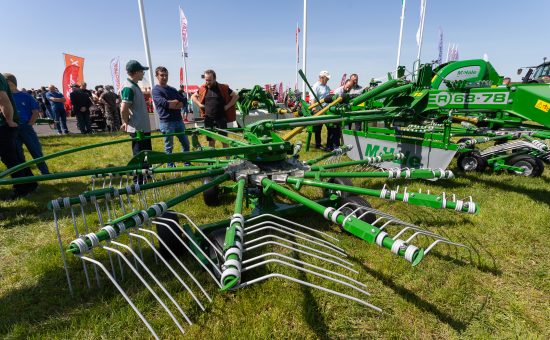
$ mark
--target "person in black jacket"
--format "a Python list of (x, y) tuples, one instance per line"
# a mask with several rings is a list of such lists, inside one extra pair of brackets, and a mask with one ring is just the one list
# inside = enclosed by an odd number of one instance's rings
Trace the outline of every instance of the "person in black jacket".
[(90, 116), (90, 108), (93, 104), (90, 98), (87, 93), (82, 90), (78, 84), (72, 84), (73, 90), (70, 94), (70, 98), (73, 108), (73, 112), (77, 118), (77, 124), (79, 129), (82, 134), (92, 133), (91, 123)]

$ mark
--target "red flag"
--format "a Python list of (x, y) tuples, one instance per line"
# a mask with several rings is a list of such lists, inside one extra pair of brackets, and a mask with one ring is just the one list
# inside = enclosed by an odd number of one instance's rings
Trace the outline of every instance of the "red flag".
[(84, 64), (85, 59), (82, 57), (75, 56), (70, 54), (64, 54), (65, 63), (65, 67), (72, 65), (79, 67), (79, 71), (78, 76), (75, 80), (76, 83), (81, 84), (84, 80), (83, 74)]
[(184, 74), (183, 67), (180, 67), (180, 85), (183, 85), (184, 83)]
[(283, 84), (281, 81), (279, 85), (278, 96), (278, 101), (281, 102), (282, 102), (283, 96)]
[(341, 80), (340, 86), (344, 86), (345, 82), (347, 79), (347, 75), (348, 74), (344, 73)]
[(71, 106), (69, 94), (72, 92), (71, 85), (77, 82), (78, 77), (80, 69), (77, 65), (70, 65), (65, 68), (63, 75), (62, 84), (62, 93), (66, 99), (65, 106), (69, 107)]

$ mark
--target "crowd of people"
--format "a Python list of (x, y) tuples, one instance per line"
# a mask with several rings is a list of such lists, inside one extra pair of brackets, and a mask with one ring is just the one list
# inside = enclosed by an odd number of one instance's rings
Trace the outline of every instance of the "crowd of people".
[[(326, 125), (327, 132), (326, 143), (324, 147), (322, 144), (322, 139), (321, 137), (323, 125), (316, 125), (313, 127), (315, 144), (315, 148), (327, 151), (331, 151), (340, 146), (342, 135), (342, 127), (340, 123), (332, 123)], [(310, 103), (314, 104), (319, 100), (319, 105), (318, 105), (312, 109), (312, 113), (315, 113), (327, 106), (326, 99), (331, 97), (331, 90), (327, 83), (331, 77), (328, 71), (323, 70), (319, 74), (319, 79), (312, 87), (313, 92), (310, 98)], [(364, 88), (358, 84), (359, 80), (358, 75), (354, 73), (355, 74), (351, 74), (350, 78), (344, 81), (343, 85), (337, 88), (332, 93), (340, 96), (345, 95), (352, 97), (360, 95), (364, 90)], [(361, 122), (355, 122), (355, 130), (361, 130)]]
[[(82, 134), (92, 133), (92, 122), (90, 118), (96, 110), (105, 117), (107, 131), (126, 131), (132, 138), (132, 152), (133, 156), (143, 151), (152, 150), (151, 138), (147, 138), (151, 133), (149, 97), (156, 109), (160, 123), (159, 129), (164, 135), (164, 152), (173, 153), (175, 133), (184, 152), (190, 149), (189, 141), (184, 132), (189, 113), (187, 95), (183, 90), (183, 86), (178, 90), (168, 85), (169, 74), (166, 67), (158, 66), (154, 71), (158, 83), (151, 89), (143, 89), (137, 84), (144, 78), (144, 71), (150, 69), (135, 60), (130, 60), (126, 65), (127, 78), (119, 93), (115, 93), (112, 86), (96, 86), (94, 90), (89, 90), (86, 83), (72, 84), (72, 90), (69, 97), (71, 106), (67, 106), (67, 98), (53, 85), (35, 90), (18, 89), (17, 78), (9, 73), (0, 74), (0, 156), (3, 163), (9, 168), (25, 162), (23, 144), (27, 149), (33, 158), (43, 157), (41, 145), (33, 125), (39, 117), (54, 119), (58, 134), (68, 134), (67, 119), (67, 111), (77, 118), (77, 126)], [(227, 84), (218, 83), (215, 71), (210, 69), (203, 72), (204, 83), (191, 97), (192, 101), (200, 110), (206, 128), (217, 128), (220, 134), (227, 135), (224, 131), (230, 123), (236, 120), (235, 105), (239, 97)], [(327, 83), (331, 77), (328, 71), (320, 71), (319, 79), (313, 86), (313, 92), (309, 99), (311, 104), (319, 102), (313, 110), (314, 113), (325, 108), (331, 95), (331, 90)], [(339, 147), (342, 134), (340, 124), (328, 124), (326, 145), (322, 145), (321, 137), (322, 125), (314, 126), (316, 148), (329, 151)], [(358, 84), (358, 74), (354, 74), (332, 93), (339, 95), (357, 96), (365, 90)], [(36, 189), (38, 183), (15, 184), (13, 193), (10, 198), (25, 196)], [(25, 177), (32, 176), (30, 169), (26, 168), (12, 174), (12, 177)], [(45, 162), (37, 164), (42, 175), (50, 174)], [(215, 147), (215, 140), (208, 137), (209, 147)], [(360, 124), (354, 127), (360, 129)]]

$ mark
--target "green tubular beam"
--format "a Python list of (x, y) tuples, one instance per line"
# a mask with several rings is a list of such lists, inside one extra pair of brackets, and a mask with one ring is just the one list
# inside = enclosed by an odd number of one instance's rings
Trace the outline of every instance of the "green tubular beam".
[(369, 91), (362, 94), (357, 97), (353, 98), (350, 102), (351, 106), (356, 106), (390, 89), (394, 87), (398, 84), (398, 80), (393, 79), (395, 80), (390, 80), (380, 85)]
[(228, 137), (220, 134), (213, 131), (201, 128), (197, 128), (196, 131), (200, 133), (200, 134), (211, 138), (234, 147), (242, 146), (246, 146), (250, 144), (240, 141), (235, 140)]
[(417, 179), (429, 179), (448, 178), (451, 173), (440, 169), (433, 170), (421, 169), (411, 169), (407, 172), (403, 170), (398, 173), (394, 171), (364, 172), (328, 172), (324, 171), (314, 172), (313, 171), (305, 172), (304, 177), (309, 178), (325, 178), (336, 177), (359, 178), (365, 177), (368, 178), (390, 178), (395, 179), (396, 177), (404, 179), (408, 178)]
[(165, 173), (180, 172), (184, 172), (202, 170), (207, 170), (226, 167), (225, 166), (228, 164), (218, 164), (214, 165), (194, 166), (172, 167), (164, 167), (151, 169), (153, 173)]
[[(391, 191), (387, 190), (379, 190), (343, 185), (293, 177), (287, 177), (287, 183), (293, 185), (297, 190), (303, 185), (312, 186), (337, 191), (342, 191), (356, 194), (405, 202), (414, 205), (442, 209), (457, 210), (457, 202), (448, 201), (443, 196), (439, 196), (421, 193), (396, 193), (392, 199)], [(474, 203), (467, 202), (467, 204), (462, 203), (458, 204), (461, 212), (478, 213), (479, 211), (479, 206)]]
[[(381, 231), (380, 229), (352, 216), (347, 219), (344, 225), (345, 215), (335, 212), (334, 208), (328, 208), (309, 199), (274, 182), (266, 178), (261, 181), (265, 193), (273, 190), (293, 200), (322, 215), (327, 219), (341, 225), (343, 229), (371, 244), (375, 243), (377, 237)], [(418, 247), (411, 256), (411, 263), (415, 266), (421, 261), (424, 255), (424, 250)], [(401, 243), (403, 240), (393, 240), (391, 237), (385, 236), (380, 243), (382, 247), (386, 248), (391, 250), (395, 242)], [(406, 248), (400, 247), (397, 251), (397, 255), (404, 258), (405, 256)]]
[(408, 93), (412, 90), (413, 86), (412, 82), (411, 84), (408, 84), (393, 88), (392, 88), (372, 97), (373, 100), (382, 99), (380, 98), (385, 98), (398, 94), (404, 93)]
[(172, 162), (179, 162), (192, 161), (197, 158), (226, 157), (226, 156), (243, 155), (246, 157), (252, 158), (256, 161), (262, 161), (270, 156), (284, 155), (293, 151), (293, 147), (291, 143), (287, 142), (279, 142), (277, 143), (270, 143), (258, 145), (250, 145), (230, 148), (202, 150), (178, 153), (166, 154), (161, 152), (149, 151), (143, 151), (134, 157), (129, 164), (158, 164)]
[(24, 183), (46, 181), (85, 176), (114, 173), (126, 172), (136, 170), (143, 170), (139, 164), (134, 164), (132, 165), (117, 167), (112, 167), (101, 169), (97, 169), (83, 170), (71, 172), (54, 173), (52, 174), (42, 175), (23, 177), (7, 179), (0, 179), (0, 185), (8, 185)]
[[(122, 223), (125, 229), (131, 228), (136, 226), (135, 218), (143, 222), (143, 213), (146, 212), (149, 218), (157, 217), (157, 212), (154, 207), (158, 208), (158, 204), (149, 207), (146, 211), (135, 211), (112, 221), (109, 225), (113, 227), (116, 233), (120, 234), (120, 229), (117, 224)], [(211, 181), (203, 185), (189, 191), (170, 200), (165, 203), (167, 209), (172, 207), (210, 188), (222, 183), (230, 178), (230, 174), (222, 174)], [(95, 234), (99, 242), (110, 239), (109, 233), (103, 229)], [(72, 241), (67, 250), (68, 253), (79, 254), (80, 250), (76, 243)], [(82, 236), (88, 248), (92, 246), (92, 242), (88, 236)]]
[[(218, 169), (196, 174), (174, 178), (162, 181), (158, 181), (150, 183), (143, 184), (139, 186), (139, 190), (146, 190), (175, 184), (183, 182), (207, 177), (216, 176), (220, 175), (224, 173), (224, 169)], [(97, 198), (101, 198), (108, 194), (113, 196), (115, 192), (115, 188), (110, 187), (91, 191), (84, 192), (81, 196), (87, 199), (91, 198), (93, 195)], [(80, 204), (81, 202), (80, 197), (69, 198), (70, 205)], [(124, 194), (129, 189), (123, 188), (118, 190), (119, 194)], [(53, 210), (53, 204), (51, 200), (47, 205), (48, 210)], [(64, 202), (62, 198), (58, 198), (57, 200), (60, 206), (64, 206)], [(135, 188), (132, 185), (131, 188)]]
[[(246, 182), (246, 178), (240, 178), (237, 183), (237, 193), (235, 201), (234, 214), (229, 226), (226, 231), (224, 246), (224, 253), (233, 248), (239, 249), (236, 242), (236, 236), (240, 236), (239, 239), (241, 245), (244, 245), (244, 218), (242, 218), (242, 212), (244, 192)], [(230, 289), (239, 283), (240, 277), (240, 273), (239, 276), (233, 275), (227, 275), (223, 280), (222, 285), (223, 283), (222, 292)], [(232, 253), (226, 257), (226, 261), (230, 259), (230, 262), (237, 261), (242, 262), (237, 255)], [(240, 271), (236, 266), (229, 263), (224, 268), (232, 268), (235, 270)], [(238, 229), (240, 233), (236, 233)]]
[(317, 171), (321, 170), (337, 168), (357, 165), (361, 165), (368, 164), (376, 162), (399, 160), (402, 156), (401, 154), (393, 154), (387, 153), (379, 156), (373, 157), (367, 157), (362, 160), (342, 162), (339, 163), (322, 165), (312, 166), (311, 169), (313, 171)]

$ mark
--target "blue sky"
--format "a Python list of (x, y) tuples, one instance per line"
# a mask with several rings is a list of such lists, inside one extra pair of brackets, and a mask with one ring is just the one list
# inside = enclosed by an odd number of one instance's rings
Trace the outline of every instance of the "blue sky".
[[(303, 0), (238, 0), (232, 1), (144, 0), (153, 67), (164, 64), (172, 74), (169, 84), (178, 85), (181, 62), (178, 7), (182, 5), (188, 20), (189, 47), (188, 72), (190, 84), (199, 84), (203, 69), (215, 68), (220, 82), (229, 83), (234, 89), (259, 84), (282, 82), (293, 86), (295, 77), (295, 32), (297, 20), (302, 28)], [(0, 1), (0, 8), (3, 30), (0, 42), (0, 72), (11, 72), (17, 76), (21, 87), (31, 88), (52, 83), (60, 87), (64, 66), (63, 51), (86, 58), (84, 77), (90, 85), (111, 83), (109, 60), (118, 55), (123, 63), (130, 59), (146, 62), (136, 0), (54, 1)], [(498, 72), (519, 81), (516, 71), (518, 67), (541, 63), (543, 57), (550, 56), (545, 37), (548, 31), (545, 17), (536, 13), (550, 13), (550, 0), (512, 0), (428, 0), (422, 54), (422, 61), (437, 59), (440, 26), (444, 34), (444, 55), (449, 42), (459, 44), (460, 59), (480, 58), (486, 53)], [(395, 68), (401, 9), (401, 0), (308, 0), (308, 45), (307, 76), (313, 81), (320, 70), (327, 70), (334, 76), (328, 84), (335, 88), (343, 73), (358, 73), (362, 84), (368, 83), (370, 78), (382, 76)], [(407, 0), (407, 6), (401, 63), (410, 70), (418, 52), (415, 37), (418, 26), (420, 0)]]

